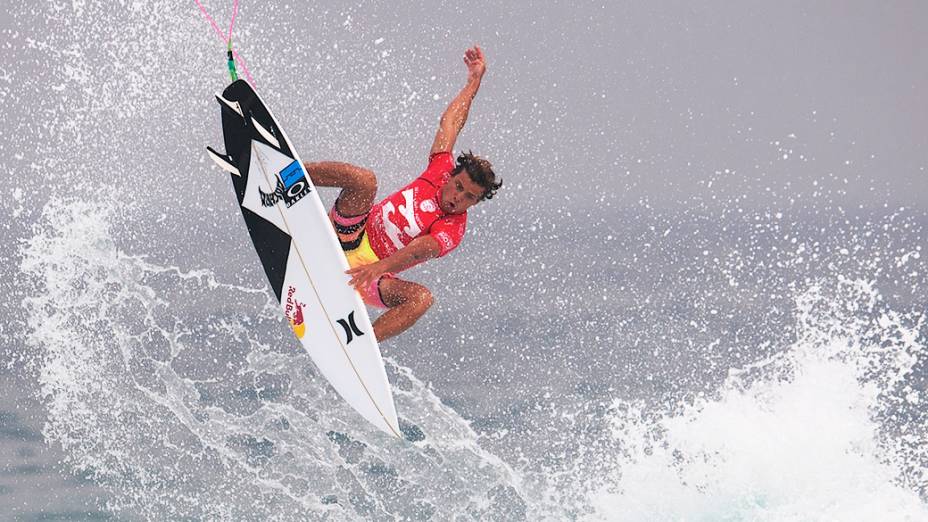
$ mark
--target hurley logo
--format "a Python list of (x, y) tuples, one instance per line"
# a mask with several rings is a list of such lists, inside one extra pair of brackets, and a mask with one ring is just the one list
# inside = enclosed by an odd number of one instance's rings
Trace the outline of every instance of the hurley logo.
[(346, 335), (346, 344), (349, 344), (354, 338), (354, 336), (361, 336), (365, 333), (359, 329), (354, 320), (354, 310), (348, 315), (347, 319), (338, 319), (337, 322), (344, 328)]

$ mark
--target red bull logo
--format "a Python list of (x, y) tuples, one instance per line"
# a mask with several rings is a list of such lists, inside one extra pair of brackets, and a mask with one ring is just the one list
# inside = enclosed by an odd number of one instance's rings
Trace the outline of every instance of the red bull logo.
[(303, 310), (306, 305), (293, 297), (296, 291), (294, 286), (289, 286), (285, 306), (285, 312), (291, 327), (298, 339), (302, 339), (306, 329)]

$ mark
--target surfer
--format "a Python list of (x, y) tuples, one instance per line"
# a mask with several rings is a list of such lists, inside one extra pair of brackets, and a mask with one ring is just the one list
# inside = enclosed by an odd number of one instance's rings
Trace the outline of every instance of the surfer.
[(481, 201), (492, 198), (501, 185), (488, 161), (469, 152), (454, 158), (451, 151), (467, 119), (471, 104), (480, 86), (487, 65), (479, 45), (465, 51), (464, 60), (467, 70), (466, 84), (444, 111), (430, 151), (428, 166), (418, 178), (374, 205), (378, 179), (372, 171), (342, 162), (316, 162), (303, 165), (316, 186), (342, 188), (330, 212), (330, 218), (349, 262), (350, 283), (368, 305), (388, 309), (373, 324), (376, 338), (381, 341), (399, 334), (413, 325), (433, 303), (432, 293), (423, 285), (398, 278), (395, 274), (427, 260), (443, 256), (458, 246), (464, 236), (468, 209)]

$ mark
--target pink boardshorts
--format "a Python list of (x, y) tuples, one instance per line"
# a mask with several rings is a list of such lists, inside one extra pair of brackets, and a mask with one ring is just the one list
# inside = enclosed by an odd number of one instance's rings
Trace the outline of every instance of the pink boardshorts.
[[(372, 249), (364, 229), (367, 218), (367, 214), (349, 217), (342, 216), (336, 209), (337, 202), (331, 209), (329, 216), (350, 266), (353, 268), (377, 262), (379, 259)], [(387, 273), (374, 280), (361, 294), (362, 300), (369, 306), (380, 308), (389, 308), (383, 301), (379, 286), (382, 279), (396, 276), (392, 273)]]

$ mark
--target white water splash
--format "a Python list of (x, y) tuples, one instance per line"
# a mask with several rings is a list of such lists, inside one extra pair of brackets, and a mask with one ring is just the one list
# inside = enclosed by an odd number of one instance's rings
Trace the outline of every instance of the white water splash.
[(519, 476), (502, 461), (481, 448), (468, 424), (443, 404), (408, 369), (392, 364), (390, 371), (404, 428), (412, 442), (397, 442), (370, 428), (331, 391), (289, 333), (267, 291), (224, 284), (208, 270), (184, 272), (117, 251), (111, 238), (107, 210), (87, 202), (52, 201), (44, 212), (44, 224), (24, 249), (22, 270), (38, 281), (39, 294), (24, 300), (29, 313), (30, 343), (48, 414), (44, 436), (64, 448), (71, 468), (93, 478), (113, 495), (109, 510), (155, 518), (264, 519), (287, 520), (326, 519), (446, 519), (454, 515), (476, 520), (525, 512)]
[(652, 413), (643, 404), (615, 403), (614, 436), (622, 450), (615, 458), (615, 471), (590, 497), (597, 520), (778, 521), (836, 520), (849, 521), (911, 521), (928, 519), (928, 508), (916, 492), (927, 487), (925, 446), (911, 442), (924, 439), (928, 426), (904, 414), (907, 404), (918, 404), (921, 393), (906, 383), (919, 357), (926, 349), (918, 330), (924, 326), (924, 315), (895, 313), (884, 306), (872, 282), (840, 278), (811, 286), (797, 295), (797, 337), (788, 350), (742, 370), (732, 372), (719, 393), (667, 411)]

